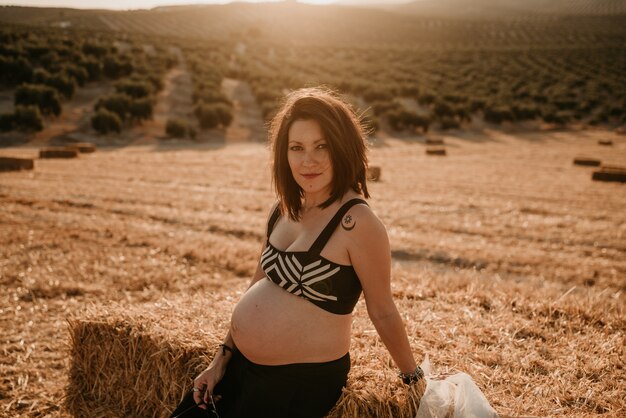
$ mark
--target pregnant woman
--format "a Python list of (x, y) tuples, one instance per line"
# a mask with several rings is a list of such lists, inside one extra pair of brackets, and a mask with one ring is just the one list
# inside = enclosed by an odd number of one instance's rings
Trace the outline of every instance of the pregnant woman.
[(193, 386), (171, 417), (324, 417), (337, 402), (346, 383), (350, 365), (349, 353), (352, 312), (363, 291), (368, 314), (399, 370), (399, 376), (407, 384), (415, 383), (424, 376), (413, 357), (403, 323), (392, 298), (390, 286), (390, 250), (386, 229), (365, 201), (369, 196), (366, 181), (367, 162), (364, 132), (350, 105), (329, 90), (310, 88), (291, 92), (271, 124), (270, 133), (273, 155), (273, 179), (278, 201), (268, 214), (266, 237), (255, 273), (247, 290), (234, 308), (231, 319), (230, 330), (208, 368), (195, 378)]

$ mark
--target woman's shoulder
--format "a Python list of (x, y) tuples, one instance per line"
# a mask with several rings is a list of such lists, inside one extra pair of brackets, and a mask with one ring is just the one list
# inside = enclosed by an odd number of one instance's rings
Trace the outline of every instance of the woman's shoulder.
[[(359, 239), (372, 234), (375, 236), (381, 233), (387, 234), (383, 224), (367, 201), (368, 204), (356, 204), (350, 207), (342, 218), (341, 221), (341, 227), (347, 231), (354, 231), (354, 235)], [(360, 195), (354, 198), (359, 198), (365, 201)]]
[(358, 204), (351, 207), (343, 217), (340, 224), (340, 228), (343, 236), (346, 240), (348, 252), (353, 265), (362, 265), (362, 261), (367, 259), (374, 260), (379, 260), (379, 256), (385, 256), (389, 251), (389, 240), (386, 228), (374, 211), (369, 205)]

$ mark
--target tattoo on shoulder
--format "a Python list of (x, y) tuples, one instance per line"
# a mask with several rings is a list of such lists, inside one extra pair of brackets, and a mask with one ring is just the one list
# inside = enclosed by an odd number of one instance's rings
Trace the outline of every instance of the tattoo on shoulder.
[(354, 220), (353, 219), (351, 215), (346, 215), (343, 220), (341, 224), (344, 230), (348, 231), (353, 230), (356, 224), (356, 221)]

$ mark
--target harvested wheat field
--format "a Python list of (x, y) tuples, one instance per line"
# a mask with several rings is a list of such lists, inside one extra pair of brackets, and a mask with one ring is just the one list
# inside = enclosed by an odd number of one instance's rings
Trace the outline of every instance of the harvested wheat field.
[[(224, 146), (178, 143), (109, 148), (99, 145), (98, 152), (73, 159), (38, 159), (34, 170), (0, 173), (0, 328), (0, 416), (55, 417), (167, 417), (196, 372), (206, 365), (228, 326), (228, 317), (255, 267), (264, 232), (265, 219), (273, 200), (269, 174), (269, 151), (262, 143), (243, 143)], [(369, 159), (385, 173), (378, 182), (371, 182), (371, 205), (388, 227), (393, 257), (393, 289), (417, 359), (428, 354), (436, 373), (468, 372), (501, 416), (625, 416), (626, 383), (626, 186), (620, 183), (591, 181), (593, 167), (575, 166), (572, 159), (582, 155), (620, 166), (626, 165), (626, 138), (604, 131), (519, 133), (487, 132), (471, 137), (445, 136), (447, 158), (428, 157), (423, 142), (390, 138), (375, 140)], [(361, 300), (354, 314), (351, 380), (332, 417), (413, 416), (418, 395), (399, 386), (391, 359), (382, 346)], [(4, 148), (0, 155), (37, 159), (37, 148)], [(613, 138), (613, 147), (598, 147), (598, 138)]]

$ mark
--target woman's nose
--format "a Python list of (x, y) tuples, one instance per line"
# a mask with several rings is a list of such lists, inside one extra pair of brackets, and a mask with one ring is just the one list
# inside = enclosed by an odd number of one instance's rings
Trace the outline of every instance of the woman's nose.
[(316, 159), (314, 153), (314, 151), (306, 151), (305, 150), (304, 155), (303, 163), (309, 164), (313, 164), (316, 163)]

